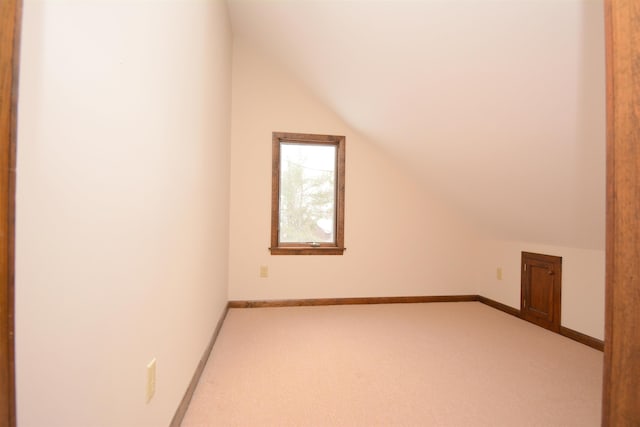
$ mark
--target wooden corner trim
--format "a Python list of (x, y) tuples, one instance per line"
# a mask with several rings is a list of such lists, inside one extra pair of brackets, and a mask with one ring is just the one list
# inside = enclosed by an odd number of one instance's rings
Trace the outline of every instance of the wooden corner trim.
[(196, 368), (190, 383), (174, 415), (170, 424), (170, 427), (180, 427), (180, 426), (187, 411), (196, 388), (214, 345), (228, 313), (229, 306), (227, 305), (218, 321), (210, 341), (205, 350)]
[(271, 300), (243, 300), (229, 301), (229, 308), (252, 308), (275, 307), (312, 306), (343, 305), (372, 304), (422, 303), (433, 302), (462, 302), (477, 301), (477, 295), (446, 295), (442, 296), (406, 296), (384, 297), (364, 297), (342, 298), (301, 299)]

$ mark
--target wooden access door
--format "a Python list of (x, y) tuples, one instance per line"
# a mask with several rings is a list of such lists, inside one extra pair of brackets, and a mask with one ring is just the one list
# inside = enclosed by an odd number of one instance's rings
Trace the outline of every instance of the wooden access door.
[(526, 252), (522, 252), (521, 299), (521, 314), (524, 319), (555, 332), (560, 332), (561, 294), (562, 258), (553, 256)]

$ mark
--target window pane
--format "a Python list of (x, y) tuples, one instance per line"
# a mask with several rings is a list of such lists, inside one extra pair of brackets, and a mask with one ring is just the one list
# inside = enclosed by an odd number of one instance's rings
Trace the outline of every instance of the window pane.
[(335, 243), (335, 176), (337, 147), (333, 145), (322, 145), (287, 143), (282, 142), (280, 146), (280, 160), (279, 241), (283, 243), (300, 243), (304, 242)]

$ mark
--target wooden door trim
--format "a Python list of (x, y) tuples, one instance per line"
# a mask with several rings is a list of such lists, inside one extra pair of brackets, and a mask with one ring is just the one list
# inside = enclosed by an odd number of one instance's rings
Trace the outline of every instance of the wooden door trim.
[(640, 220), (637, 215), (640, 208), (640, 165), (638, 160), (640, 156), (640, 51), (637, 41), (640, 37), (640, 9), (636, 0), (605, 0), (606, 67), (607, 81), (607, 202), (606, 245), (605, 337), (602, 422), (603, 426), (640, 425), (640, 361), (637, 357), (640, 352), (640, 309)]
[(0, 100), (0, 187), (0, 270), (0, 347), (0, 395), (7, 397), (0, 400), (0, 426), (16, 426), (14, 327), (14, 283), (15, 191), (16, 142), (17, 124), (17, 106), (20, 29), (22, 6), (22, 0), (1, 0), (0, 5)]
[(521, 257), (521, 287), (520, 310), (523, 320), (530, 320), (526, 318), (525, 301), (525, 286), (526, 282), (525, 267), (525, 259), (531, 259), (546, 263), (550, 263), (554, 265), (554, 274), (557, 279), (554, 283), (553, 296), (553, 312), (552, 314), (553, 322), (550, 326), (545, 328), (555, 332), (560, 333), (562, 324), (561, 319), (562, 289), (562, 257), (522, 251)]

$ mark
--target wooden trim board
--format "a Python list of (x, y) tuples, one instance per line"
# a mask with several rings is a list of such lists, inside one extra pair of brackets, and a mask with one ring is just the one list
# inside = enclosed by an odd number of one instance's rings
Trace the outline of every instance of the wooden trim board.
[(15, 197), (18, 87), (19, 65), (19, 54), (22, 6), (22, 0), (0, 0), (0, 101), (0, 173), (0, 323), (0, 397), (0, 426), (16, 426), (15, 375), (14, 297), (15, 241)]
[(560, 334), (566, 337), (600, 351), (604, 351), (604, 341), (563, 326), (561, 326), (560, 330)]
[(518, 318), (521, 318), (520, 310), (504, 304), (491, 299), (487, 298), (483, 296), (478, 296), (478, 301), (489, 306), (506, 313), (514, 316)]
[(242, 301), (229, 301), (229, 308), (250, 308), (273, 307), (312, 306), (341, 305), (372, 304), (418, 303), (435, 302), (452, 302), (477, 301), (477, 295), (456, 295), (454, 296), (407, 296), (385, 297), (366, 297), (344, 298), (303, 299), (279, 300), (264, 300)]
[(640, 426), (640, 340), (640, 264), (640, 185), (640, 48), (640, 8), (637, 0), (605, 0), (605, 13), (607, 108), (607, 161), (606, 254), (605, 318), (605, 338), (602, 420), (602, 426)]
[(180, 404), (177, 409), (171, 422), (169, 427), (179, 427), (186, 413), (196, 388), (200, 378), (208, 360), (213, 347), (225, 320), (229, 308), (227, 304), (217, 324), (211, 339), (202, 356), (194, 373), (191, 381), (186, 391)]

